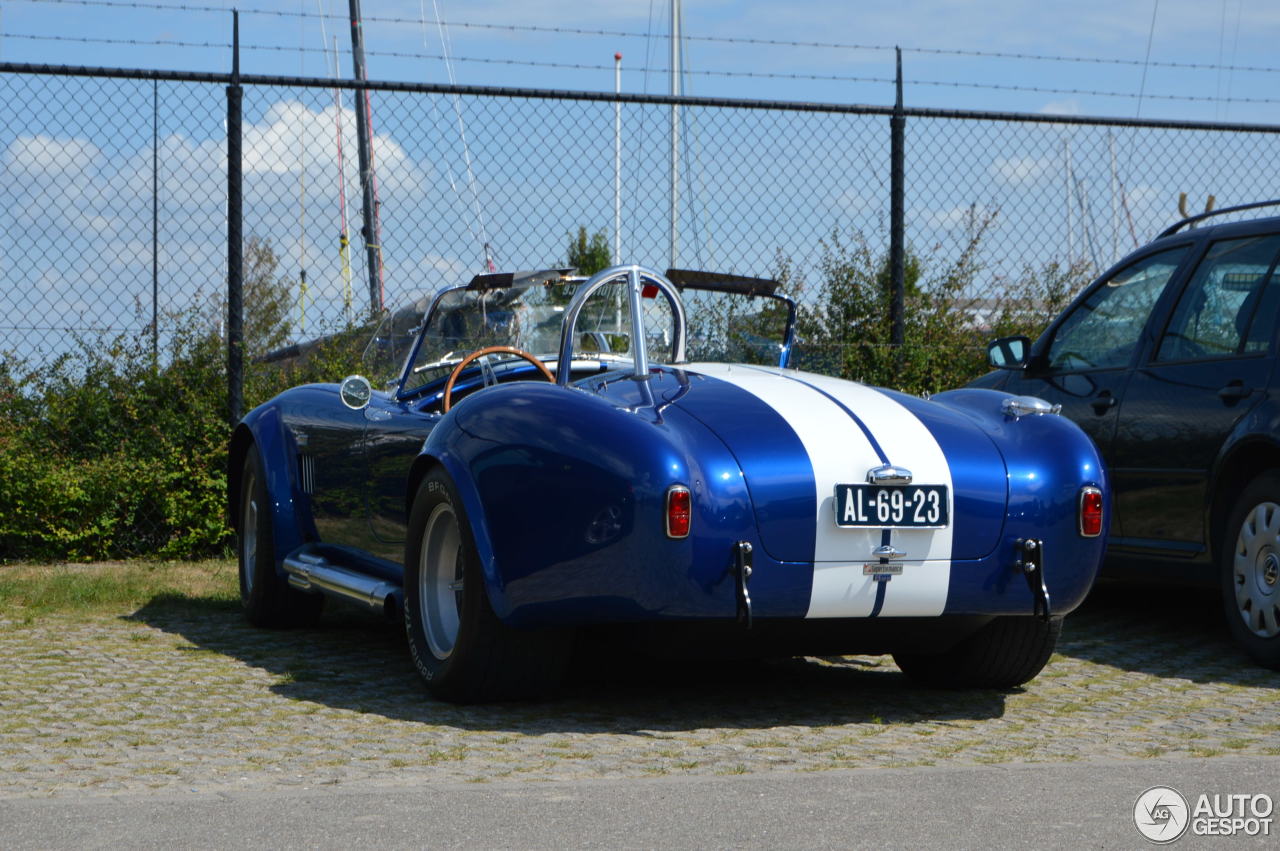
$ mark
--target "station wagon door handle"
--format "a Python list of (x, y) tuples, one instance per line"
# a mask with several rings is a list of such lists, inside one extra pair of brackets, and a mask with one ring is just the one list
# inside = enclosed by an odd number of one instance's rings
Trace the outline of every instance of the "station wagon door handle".
[(1092, 400), (1091, 404), (1096, 414), (1101, 415), (1105, 413), (1112, 408), (1118, 403), (1118, 399), (1111, 394), (1109, 390), (1104, 390)]
[(1245, 387), (1242, 380), (1237, 379), (1229, 383), (1217, 391), (1217, 395), (1225, 402), (1230, 403), (1243, 399), (1249, 396), (1254, 390), (1250, 387)]

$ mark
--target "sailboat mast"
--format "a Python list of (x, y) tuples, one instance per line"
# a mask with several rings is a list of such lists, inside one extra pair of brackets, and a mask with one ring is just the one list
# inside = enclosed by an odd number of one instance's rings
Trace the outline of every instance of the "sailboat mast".
[[(374, 173), (373, 174), (370, 117), (370, 97), (367, 89), (356, 89), (356, 115), (357, 123), (358, 162), (362, 189), (362, 234), (366, 248), (371, 315), (376, 317), (383, 308), (381, 253)], [(359, 82), (367, 81), (359, 0), (349, 0), (354, 79)]]
[[(613, 263), (618, 264), (622, 262), (621, 257), (621, 103), (620, 98), (614, 101), (614, 139), (615, 143), (614, 160), (614, 240)], [(616, 52), (614, 56), (615, 62), (615, 95), (620, 96), (621, 88), (621, 66), (622, 56), (621, 52)]]
[[(670, 192), (670, 263), (672, 268), (678, 267), (679, 237), (678, 227), (679, 209), (679, 137), (680, 107), (676, 102), (671, 105)], [(681, 11), (680, 0), (671, 0), (670, 14), (671, 18), (670, 59), (671, 75), (670, 86), (672, 97), (681, 96), (681, 67), (680, 63), (681, 43)]]
[[(349, 239), (347, 209), (347, 192), (343, 138), (343, 107), (341, 89), (335, 86), (334, 91), (336, 146), (338, 177), (339, 214), (340, 218), (339, 249), (343, 282), (343, 312), (345, 322), (351, 322), (352, 294), (351, 288), (352, 276), (349, 251)], [(333, 75), (335, 79), (340, 78), (340, 64), (336, 34), (333, 39), (334, 59)]]

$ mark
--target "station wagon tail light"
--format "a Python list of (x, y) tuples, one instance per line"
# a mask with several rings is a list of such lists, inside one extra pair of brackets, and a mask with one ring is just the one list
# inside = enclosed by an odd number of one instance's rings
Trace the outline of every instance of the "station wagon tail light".
[(673, 485), (667, 489), (666, 500), (666, 533), (669, 538), (682, 539), (689, 535), (691, 523), (691, 495), (689, 489), (682, 485)]
[(1085, 486), (1081, 492), (1079, 502), (1079, 526), (1080, 534), (1085, 537), (1097, 537), (1102, 533), (1103, 513), (1103, 497), (1100, 489), (1092, 486)]

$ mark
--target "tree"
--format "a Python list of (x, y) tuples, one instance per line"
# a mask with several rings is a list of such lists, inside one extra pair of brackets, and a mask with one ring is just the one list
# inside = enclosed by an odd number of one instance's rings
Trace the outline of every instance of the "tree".
[(291, 309), (293, 305), (292, 281), (282, 276), (277, 276), (278, 259), (270, 244), (257, 236), (249, 236), (244, 245), (243, 303), (244, 307), (244, 343), (246, 355), (250, 357), (278, 348), (286, 343), (292, 334)]
[(610, 266), (612, 262), (612, 256), (606, 233), (603, 229), (589, 236), (585, 227), (580, 226), (576, 237), (570, 234), (567, 250), (567, 265), (576, 268), (580, 274), (590, 276)]
[[(243, 245), (243, 342), (246, 359), (261, 355), (285, 345), (292, 335), (293, 282), (285, 277), (277, 275), (279, 260), (270, 243), (258, 236), (249, 236)], [(207, 306), (198, 309), (211, 336), (222, 344), (227, 317), (227, 294), (224, 286)]]
[[(1003, 279), (999, 296), (980, 307), (975, 291), (982, 268), (980, 248), (996, 213), (990, 213), (975, 222), (955, 259), (920, 255), (908, 247), (905, 258), (905, 344), (900, 350), (891, 345), (889, 257), (873, 250), (861, 233), (846, 238), (836, 233), (823, 242), (817, 269), (820, 277), (800, 306), (798, 328), (801, 343), (791, 362), (800, 368), (913, 392), (936, 392), (964, 384), (988, 369), (984, 346), (990, 337), (1021, 332), (1033, 337), (1089, 279), (1087, 267), (1050, 262), (1038, 269), (1027, 268), (1016, 280)], [(806, 284), (788, 258), (779, 258), (777, 278), (799, 296)]]

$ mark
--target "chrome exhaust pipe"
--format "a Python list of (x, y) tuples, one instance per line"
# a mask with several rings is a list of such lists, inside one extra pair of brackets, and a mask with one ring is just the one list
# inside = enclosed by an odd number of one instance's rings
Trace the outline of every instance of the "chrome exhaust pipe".
[(400, 587), (391, 583), (332, 564), (322, 557), (311, 553), (298, 553), (286, 557), (283, 563), (291, 586), (300, 590), (321, 593), (351, 602), (392, 619), (397, 618), (402, 610), (403, 602), (403, 593)]

